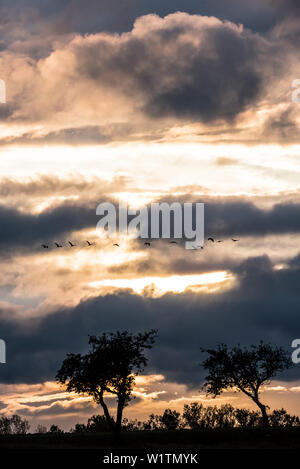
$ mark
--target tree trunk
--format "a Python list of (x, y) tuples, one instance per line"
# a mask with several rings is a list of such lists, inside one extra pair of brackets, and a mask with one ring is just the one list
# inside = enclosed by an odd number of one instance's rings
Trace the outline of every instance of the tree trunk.
[(255, 402), (259, 408), (262, 414), (263, 426), (267, 428), (270, 426), (269, 419), (267, 412), (267, 406), (266, 406), (259, 401), (257, 400), (255, 400)]
[(122, 422), (122, 418), (124, 406), (124, 402), (125, 404), (123, 397), (119, 397), (118, 401), (117, 412), (115, 428), (115, 434), (117, 438), (119, 438), (121, 433)]
[(108, 408), (105, 402), (104, 401), (103, 396), (104, 390), (101, 390), (99, 394), (99, 401), (103, 409), (105, 417), (108, 423), (111, 427), (113, 426), (113, 422), (111, 416), (110, 416)]

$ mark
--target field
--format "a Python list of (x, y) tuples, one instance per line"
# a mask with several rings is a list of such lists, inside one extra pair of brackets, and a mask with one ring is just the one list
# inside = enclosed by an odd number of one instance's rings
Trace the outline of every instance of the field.
[(114, 440), (110, 433), (97, 433), (77, 434), (73, 433), (53, 434), (0, 435), (0, 449), (99, 449), (103, 450), (130, 449), (174, 450), (181, 449), (185, 450), (218, 449), (300, 449), (300, 428), (274, 429), (267, 430), (259, 429), (230, 429), (195, 431), (184, 430), (180, 431), (151, 431), (129, 432), (123, 433), (118, 441)]

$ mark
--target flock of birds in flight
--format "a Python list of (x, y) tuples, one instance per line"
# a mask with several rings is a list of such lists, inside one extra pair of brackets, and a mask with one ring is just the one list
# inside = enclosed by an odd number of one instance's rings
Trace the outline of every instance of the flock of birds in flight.
[[(208, 241), (212, 243), (221, 243), (225, 240), (216, 240), (212, 237), (208, 237), (207, 240)], [(57, 249), (58, 248), (63, 248), (64, 246), (65, 245), (58, 243), (60, 242), (53, 242)], [(86, 243), (87, 243), (87, 247), (92, 246), (97, 244), (95, 242), (91, 242), (87, 240)], [(75, 244), (74, 244), (70, 241), (68, 241), (70, 248), (76, 247), (79, 245)], [(147, 247), (151, 247), (151, 242), (147, 241), (148, 242), (144, 242), (144, 246)], [(42, 248), (47, 249), (49, 249), (49, 244), (41, 244)], [(169, 244), (173, 244), (177, 245), (180, 244), (176, 241), (169, 241)], [(204, 247), (202, 246), (194, 246), (193, 249), (204, 249)], [(232, 242), (238, 242), (239, 240), (240, 239), (231, 238)], [(120, 244), (116, 243), (112, 243), (114, 247), (120, 247)]]

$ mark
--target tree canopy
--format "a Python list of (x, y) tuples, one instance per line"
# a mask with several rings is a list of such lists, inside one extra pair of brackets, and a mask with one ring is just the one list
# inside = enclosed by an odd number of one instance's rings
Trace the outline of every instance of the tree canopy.
[(266, 407), (260, 400), (259, 394), (262, 385), (269, 384), (270, 380), (276, 376), (278, 372), (284, 371), (292, 366), (291, 359), (281, 347), (274, 346), (260, 342), (259, 345), (253, 345), (249, 348), (238, 346), (231, 348), (224, 344), (220, 344), (216, 349), (200, 349), (204, 352), (208, 353), (209, 357), (204, 360), (202, 365), (208, 372), (205, 381), (204, 387), (208, 393), (215, 397), (221, 394), (224, 390), (230, 389), (242, 392), (252, 399), (259, 408), (262, 414), (264, 426), (268, 426), (269, 422)]

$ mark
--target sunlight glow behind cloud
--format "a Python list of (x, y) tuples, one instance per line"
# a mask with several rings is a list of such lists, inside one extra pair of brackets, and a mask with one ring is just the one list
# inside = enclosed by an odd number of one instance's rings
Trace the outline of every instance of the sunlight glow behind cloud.
[(124, 289), (130, 288), (139, 294), (146, 294), (152, 296), (160, 296), (168, 292), (181, 293), (190, 288), (194, 291), (200, 290), (203, 291), (210, 292), (212, 286), (214, 291), (223, 287), (228, 286), (228, 283), (232, 282), (234, 278), (233, 275), (225, 271), (195, 275), (172, 275), (168, 277), (147, 277), (128, 279), (107, 279), (90, 283), (89, 286), (96, 288), (107, 287), (112, 287)]

